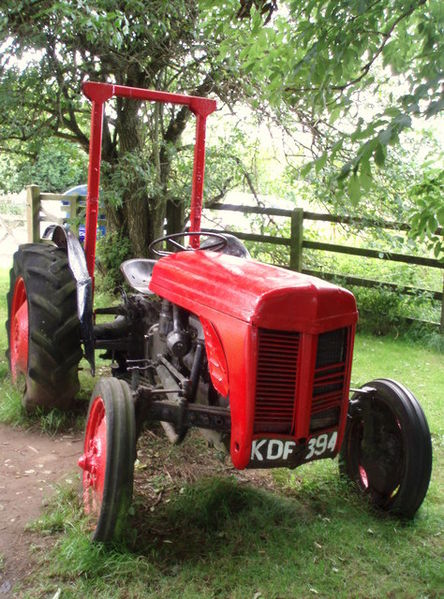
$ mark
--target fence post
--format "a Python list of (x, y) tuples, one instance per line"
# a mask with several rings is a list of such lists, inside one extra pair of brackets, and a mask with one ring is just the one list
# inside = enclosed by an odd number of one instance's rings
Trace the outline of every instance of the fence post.
[(290, 255), (290, 269), (301, 272), (302, 268), (302, 255), (303, 247), (302, 249), (303, 237), (303, 226), (304, 212), (302, 208), (297, 208), (292, 211), (291, 218), (291, 231), (290, 238), (291, 236)]
[(77, 234), (78, 230), (78, 216), (77, 212), (78, 208), (79, 196), (77, 195), (69, 196), (70, 205), (69, 210), (69, 215), (70, 227), (73, 233)]
[(38, 186), (34, 185), (27, 186), (27, 199), (26, 203), (27, 219), (28, 242), (40, 242), (40, 209), (41, 205), (40, 198), (40, 191)]

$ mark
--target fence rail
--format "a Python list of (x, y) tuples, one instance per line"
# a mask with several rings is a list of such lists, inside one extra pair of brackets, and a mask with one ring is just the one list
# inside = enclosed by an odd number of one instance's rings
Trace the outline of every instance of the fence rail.
[[(430, 299), (441, 303), (441, 315), (439, 323), (428, 323), (439, 327), (440, 332), (444, 334), (444, 263), (436, 259), (368, 248), (360, 248), (308, 240), (304, 239), (304, 221), (319, 221), (367, 228), (379, 228), (391, 230), (407, 231), (411, 228), (407, 223), (338, 215), (316, 213), (297, 208), (292, 210), (251, 206), (244, 206), (225, 204), (216, 204), (211, 206), (210, 210), (239, 212), (246, 214), (257, 214), (290, 218), (290, 237), (280, 237), (233, 231), (239, 239), (289, 247), (290, 254), (288, 268), (307, 274), (356, 286), (380, 288), (406, 295), (427, 295)], [(443, 292), (438, 291), (363, 278), (339, 273), (322, 272), (303, 268), (304, 249), (338, 253), (399, 262), (443, 270)], [(36, 185), (27, 188), (27, 208), (28, 240), (32, 242), (40, 239), (40, 221), (63, 222), (68, 218), (75, 224), (78, 220), (79, 209), (84, 201), (83, 196), (42, 193)], [(66, 208), (67, 218), (56, 218), (42, 208), (42, 201), (68, 201)], [(439, 227), (435, 233), (439, 235), (444, 235), (443, 227)]]
[[(322, 221), (341, 224), (360, 225), (367, 227), (401, 230), (406, 231), (410, 230), (410, 225), (399, 221), (388, 221), (364, 217), (316, 213), (308, 211), (303, 211), (305, 220)], [(270, 208), (258, 206), (248, 206), (216, 203), (211, 206), (211, 210), (228, 211), (276, 216), (291, 217), (295, 210)], [(434, 233), (438, 235), (443, 235), (444, 231), (442, 227), (438, 227)]]
[[(69, 219), (73, 223), (77, 222), (78, 213), (82, 200), (85, 200), (84, 196), (76, 195), (68, 195), (52, 193), (41, 193), (38, 186), (33, 185), (27, 187), (26, 213), (28, 237), (29, 242), (40, 241), (40, 223), (44, 222), (61, 224), (65, 222)], [(69, 202), (64, 209), (66, 216), (60, 216), (52, 214), (43, 208), (42, 203), (47, 201)]]

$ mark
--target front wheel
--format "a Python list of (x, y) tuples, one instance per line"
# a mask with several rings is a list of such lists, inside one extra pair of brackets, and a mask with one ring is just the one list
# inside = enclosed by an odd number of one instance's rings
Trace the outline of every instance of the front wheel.
[(366, 394), (357, 393), (351, 400), (348, 421), (339, 461), (341, 473), (346, 475), (356, 486), (378, 508), (404, 518), (412, 518), (424, 500), (430, 480), (432, 464), (432, 449), (430, 433), (425, 416), (415, 396), (404, 386), (390, 379), (378, 379), (367, 383), (364, 387), (373, 388), (373, 392)]
[(85, 431), (84, 452), (78, 462), (83, 471), (82, 479), (84, 511), (89, 518), (93, 527), (92, 540), (106, 542), (119, 539), (125, 529), (126, 520), (132, 499), (134, 464), (136, 456), (136, 435), (135, 410), (130, 388), (125, 381), (111, 377), (100, 379), (95, 387), (91, 398)]

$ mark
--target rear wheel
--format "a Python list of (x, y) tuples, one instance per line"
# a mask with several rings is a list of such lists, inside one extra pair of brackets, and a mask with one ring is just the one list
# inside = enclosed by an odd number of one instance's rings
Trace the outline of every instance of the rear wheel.
[(93, 529), (92, 537), (94, 541), (108, 542), (120, 538), (125, 528), (126, 521), (132, 498), (134, 465), (136, 454), (136, 432), (134, 404), (129, 386), (125, 381), (111, 377), (99, 380), (94, 389), (91, 399), (87, 420), (84, 443), (84, 453), (79, 460), (79, 465), (83, 471), (82, 479), (84, 511), (90, 519)]
[(406, 387), (392, 380), (386, 379), (379, 379), (367, 383), (365, 387), (373, 388), (374, 392), (370, 395), (356, 394), (351, 401), (348, 424), (340, 455), (340, 471), (351, 479), (360, 491), (365, 494), (376, 507), (404, 518), (412, 518), (422, 503), (427, 491), (431, 475), (432, 459), (431, 437), (425, 416), (416, 398)]
[(30, 412), (38, 406), (48, 409), (55, 407), (67, 409), (79, 388), (78, 373), (78, 364), (82, 356), (80, 344), (80, 326), (77, 314), (76, 283), (68, 264), (66, 253), (63, 249), (48, 244), (27, 244), (19, 247), (13, 258), (13, 267), (10, 272), (10, 290), (7, 297), (8, 307), (8, 320), (6, 324), (9, 346), (7, 352), (13, 382), (17, 384), (24, 380), (23, 404)]

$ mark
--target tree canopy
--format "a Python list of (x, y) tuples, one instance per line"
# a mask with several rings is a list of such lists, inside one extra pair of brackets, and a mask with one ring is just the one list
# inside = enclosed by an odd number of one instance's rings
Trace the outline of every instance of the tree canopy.
[[(198, 32), (198, 11), (196, 3), (183, 0), (149, 2), (102, 0), (86, 3), (81, 0), (26, 0), (20, 5), (8, 0), (0, 8), (0, 20), (3, 44), (3, 56), (0, 83), (0, 115), (2, 123), (0, 137), (4, 149), (15, 152), (33, 152), (43, 138), (55, 136), (75, 142), (88, 151), (89, 108), (81, 93), (81, 82), (86, 79), (108, 81), (131, 86), (182, 91), (205, 96), (214, 89), (217, 75), (211, 64), (211, 45), (202, 49)], [(116, 199), (109, 207), (110, 222), (130, 237), (134, 252), (144, 254), (151, 239), (160, 232), (166, 212), (171, 206), (171, 217), (174, 221), (174, 197), (169, 205), (168, 182), (173, 154), (178, 145), (189, 116), (188, 109), (156, 106), (151, 111), (134, 101), (118, 99), (105, 118), (103, 140), (104, 184), (115, 185), (105, 197)]]
[[(219, 3), (211, 12), (215, 31), (220, 35), (219, 58), (231, 65), (237, 62), (249, 73), (249, 97), (255, 107), (265, 102), (283, 118), (304, 124), (312, 134), (312, 149), (317, 172), (328, 162), (342, 161), (340, 172), (335, 177), (337, 184), (347, 178), (349, 196), (353, 201), (358, 199), (360, 188), (367, 189), (372, 167), (384, 165), (388, 146), (398, 144), (400, 133), (411, 127), (414, 119), (432, 117), (444, 109), (443, 79), (444, 55), (441, 47), (444, 31), (444, 11), (440, 0), (355, 0), (294, 0), (267, 5), (274, 13), (265, 19), (258, 3), (249, 3), (249, 19), (243, 19), (234, 27), (227, 27), (227, 22), (233, 14), (235, 1)], [(365, 95), (373, 97), (373, 107), (364, 101)], [(209, 11), (215, 3), (209, 1), (204, 4)]]
[[(2, 52), (0, 71), (0, 149), (7, 152), (23, 152), (36, 157), (43, 139), (56, 136), (88, 148), (88, 108), (80, 92), (81, 81), (88, 79), (201, 95), (214, 95), (233, 108), (239, 102), (248, 103), (256, 113), (270, 119), (306, 148), (312, 163), (296, 176), (314, 176), (334, 194), (338, 193), (356, 205), (375, 180), (375, 171), (384, 165), (389, 146), (399, 144), (401, 135), (416, 119), (433, 117), (443, 109), (442, 79), (444, 56), (440, 47), (444, 26), (443, 4), (438, 0), (187, 0), (142, 2), (138, 0), (24, 0), (20, 3), (4, 0), (0, 8), (0, 41)], [(151, 238), (160, 232), (166, 214), (173, 229), (183, 223), (183, 199), (177, 174), (181, 172), (182, 135), (190, 115), (186, 109), (141, 107), (139, 103), (119, 100), (105, 118), (103, 151), (110, 219), (130, 238), (134, 252), (144, 254)], [(431, 229), (444, 218), (436, 199), (419, 205), (415, 222), (418, 230)], [(227, 169), (226, 179), (236, 178), (226, 160), (219, 172)], [(443, 183), (438, 174), (432, 177), (435, 191)], [(309, 144), (299, 138), (302, 129), (309, 135)], [(415, 189), (420, 196), (426, 187)]]

